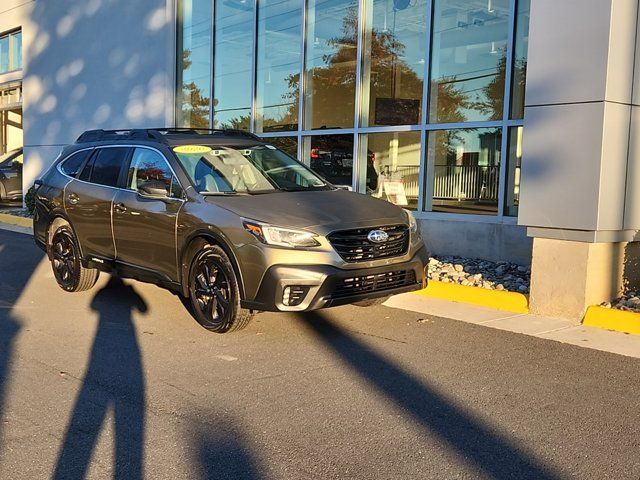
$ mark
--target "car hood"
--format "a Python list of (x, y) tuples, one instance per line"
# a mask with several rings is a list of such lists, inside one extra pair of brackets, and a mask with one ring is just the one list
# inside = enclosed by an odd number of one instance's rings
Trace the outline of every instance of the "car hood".
[(342, 190), (331, 190), (329, 191), (280, 192), (254, 195), (242, 195), (206, 197), (206, 202), (215, 204), (245, 218), (280, 226), (309, 229), (322, 235), (335, 230), (407, 223), (406, 215), (401, 208), (388, 202), (365, 195)]

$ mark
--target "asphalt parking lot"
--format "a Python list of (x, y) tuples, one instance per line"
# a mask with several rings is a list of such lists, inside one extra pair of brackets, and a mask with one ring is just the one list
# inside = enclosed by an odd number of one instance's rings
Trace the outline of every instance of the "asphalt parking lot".
[(229, 335), (216, 335), (203, 330), (188, 314), (177, 297), (156, 287), (135, 282), (110, 281), (105, 274), (92, 291), (70, 295), (58, 289), (46, 259), (27, 235), (0, 230), (0, 478), (186, 478), (273, 479), (354, 478), (372, 479), (527, 478), (640, 479), (640, 360), (460, 322), (382, 307), (342, 307), (308, 315), (261, 314), (247, 330)]

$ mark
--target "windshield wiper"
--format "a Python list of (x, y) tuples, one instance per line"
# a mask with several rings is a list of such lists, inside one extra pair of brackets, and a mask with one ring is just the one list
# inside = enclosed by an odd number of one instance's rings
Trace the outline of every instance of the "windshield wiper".
[(198, 192), (202, 195), (207, 196), (221, 196), (236, 195), (240, 194), (240, 193), (236, 191), (232, 191), (212, 192), (208, 192), (204, 191), (206, 192)]
[(292, 188), (283, 187), (279, 189), (280, 191), (291, 192), (315, 191), (319, 191), (328, 190), (327, 185), (321, 185), (323, 186), (304, 187), (296, 188), (290, 187)]

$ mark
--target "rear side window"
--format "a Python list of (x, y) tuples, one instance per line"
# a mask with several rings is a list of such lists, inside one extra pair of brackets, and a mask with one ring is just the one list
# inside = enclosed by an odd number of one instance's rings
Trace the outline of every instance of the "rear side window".
[(85, 160), (87, 159), (91, 152), (91, 150), (85, 150), (74, 153), (61, 163), (60, 168), (63, 173), (71, 177), (76, 177)]
[(118, 185), (118, 181), (121, 169), (126, 159), (129, 149), (124, 147), (116, 147), (114, 148), (105, 148), (97, 149), (96, 153), (84, 168), (79, 178), (83, 180), (102, 185), (114, 187)]

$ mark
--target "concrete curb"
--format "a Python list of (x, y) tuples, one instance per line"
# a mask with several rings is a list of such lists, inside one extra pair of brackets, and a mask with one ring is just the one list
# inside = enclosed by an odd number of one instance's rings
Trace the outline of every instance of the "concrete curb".
[(26, 218), (8, 214), (0, 213), (0, 223), (29, 228), (32, 228), (33, 224), (33, 218)]
[(495, 290), (490, 290), (482, 288), (449, 283), (445, 283), (431, 280), (426, 288), (415, 293), (419, 295), (487, 307), (498, 310), (516, 313), (529, 313), (528, 300), (528, 296), (520, 293)]
[(631, 312), (597, 306), (592, 306), (588, 308), (583, 321), (583, 325), (589, 326), (636, 335), (640, 335), (640, 313)]

